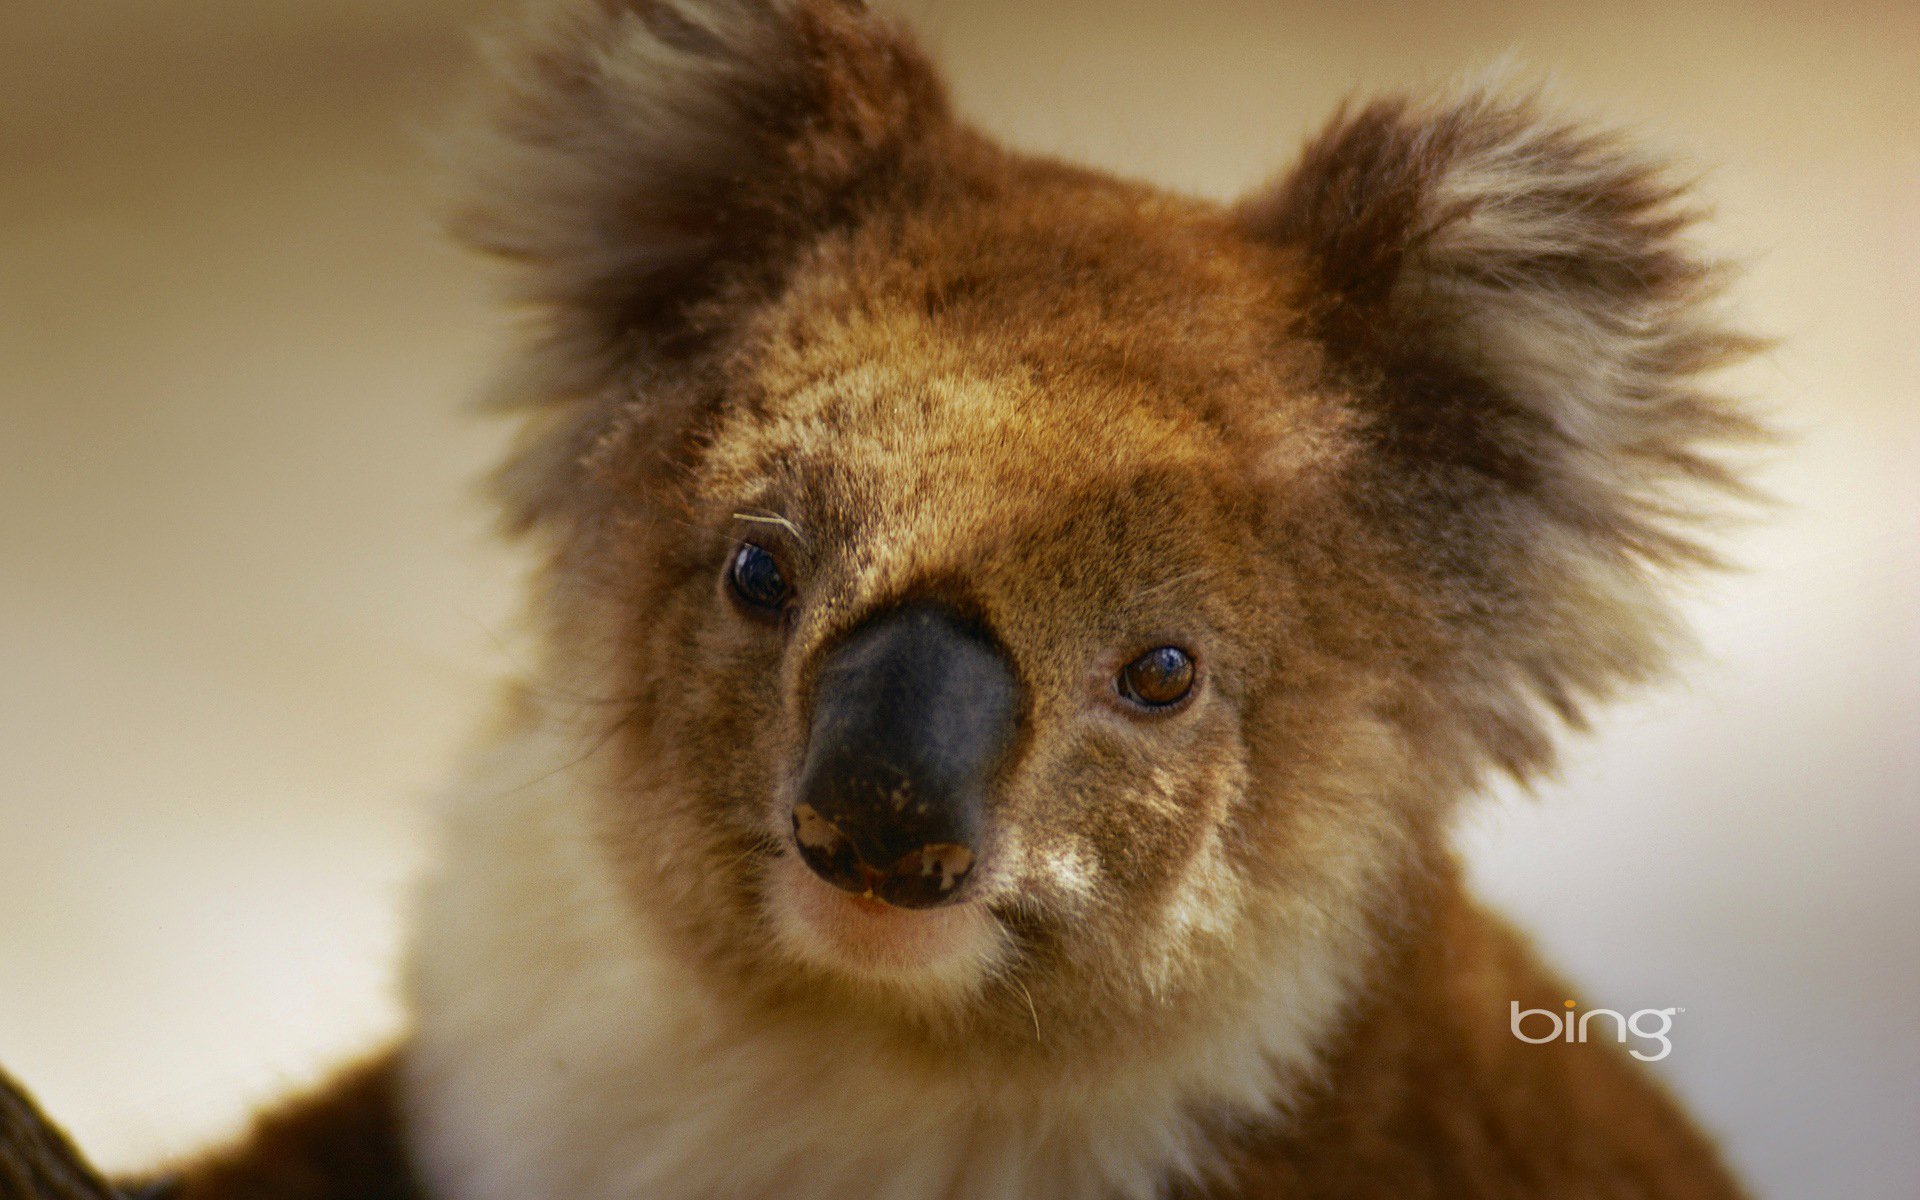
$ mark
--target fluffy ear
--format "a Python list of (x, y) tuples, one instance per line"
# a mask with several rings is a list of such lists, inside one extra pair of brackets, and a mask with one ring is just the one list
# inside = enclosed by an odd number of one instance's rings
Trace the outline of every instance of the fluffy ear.
[(949, 127), (943, 84), (906, 35), (853, 0), (569, 0), (498, 42), (480, 91), (481, 111), (454, 148), (466, 186), (452, 225), (462, 240), (509, 263), (513, 295), (536, 317), (534, 344), (499, 389), (499, 404), (538, 412), (501, 481), (511, 527), (535, 525), (571, 485), (568, 472), (599, 435), (578, 402), (704, 343), (742, 306), (774, 286), (803, 247), (915, 178), (911, 165), (936, 132)]
[(716, 287), (729, 267), (763, 263), (793, 240), (845, 216), (885, 166), (945, 119), (944, 93), (936, 74), (902, 33), (850, 0), (588, 0), (565, 5), (499, 47), (476, 142), (468, 151), (470, 186), (454, 227), (470, 244), (519, 264), (519, 297), (533, 303), (599, 310), (627, 331), (658, 332), (684, 318), (690, 302)]
[(1302, 318), (1341, 387), (1357, 398), (1370, 445), (1355, 488), (1359, 504), (1397, 540), (1418, 583), (1455, 636), (1449, 707), (1466, 700), (1494, 757), (1517, 775), (1545, 762), (1550, 752), (1536, 711), (1543, 704), (1577, 724), (1583, 701), (1656, 669), (1673, 628), (1659, 579), (1663, 569), (1710, 560), (1697, 538), (1721, 494), (1741, 489), (1718, 452), (1760, 431), (1734, 404), (1702, 386), (1702, 374), (1747, 354), (1757, 343), (1720, 325), (1713, 309), (1724, 271), (1689, 248), (1684, 235), (1695, 217), (1682, 185), (1616, 135), (1555, 119), (1534, 100), (1473, 93), (1431, 103), (1394, 99), (1340, 115), (1306, 150), (1296, 169), (1238, 207), (1236, 217), (1255, 237), (1296, 251), (1304, 268)]

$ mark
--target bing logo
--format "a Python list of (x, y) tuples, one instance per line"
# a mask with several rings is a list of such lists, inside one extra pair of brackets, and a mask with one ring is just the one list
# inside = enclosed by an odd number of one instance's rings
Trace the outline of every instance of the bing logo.
[(1639, 1048), (1630, 1049), (1629, 1054), (1642, 1061), (1659, 1061), (1668, 1056), (1672, 1048), (1670, 1036), (1674, 1014), (1686, 1011), (1678, 1008), (1642, 1009), (1627, 1015), (1615, 1010), (1600, 1008), (1577, 1012), (1577, 1001), (1565, 1000), (1565, 1012), (1539, 1008), (1521, 1010), (1518, 1000), (1510, 1002), (1510, 1029), (1514, 1037), (1529, 1044), (1542, 1044), (1559, 1041), (1585, 1043), (1589, 1037), (1591, 1024), (1599, 1017), (1603, 1038), (1610, 1032), (1616, 1041), (1625, 1044), (1631, 1034), (1647, 1045), (1657, 1044), (1658, 1052), (1648, 1053)]

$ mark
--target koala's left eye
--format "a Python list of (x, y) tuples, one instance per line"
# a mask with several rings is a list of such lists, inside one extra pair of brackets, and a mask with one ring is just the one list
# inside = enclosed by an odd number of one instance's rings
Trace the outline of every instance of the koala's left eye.
[(778, 613), (792, 597), (792, 589), (783, 575), (773, 553), (751, 542), (740, 545), (729, 567), (729, 582), (734, 593), (746, 606), (769, 613)]
[(1149, 651), (1126, 665), (1116, 679), (1116, 688), (1124, 698), (1146, 709), (1165, 709), (1180, 703), (1191, 693), (1195, 679), (1195, 667), (1191, 657), (1184, 651), (1174, 646), (1164, 646)]

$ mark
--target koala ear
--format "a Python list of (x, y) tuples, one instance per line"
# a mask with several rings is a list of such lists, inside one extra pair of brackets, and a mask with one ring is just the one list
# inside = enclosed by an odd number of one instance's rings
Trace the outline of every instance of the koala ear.
[(1517, 775), (1549, 756), (1535, 711), (1542, 703), (1577, 725), (1582, 702), (1655, 670), (1674, 627), (1657, 580), (1666, 568), (1710, 561), (1698, 538), (1719, 497), (1742, 488), (1719, 452), (1762, 432), (1736, 405), (1702, 386), (1702, 374), (1749, 354), (1758, 343), (1721, 326), (1713, 309), (1725, 272), (1687, 247), (1685, 234), (1695, 218), (1682, 185), (1616, 135), (1553, 118), (1533, 99), (1474, 92), (1429, 104), (1394, 98), (1341, 115), (1309, 145), (1295, 169), (1236, 208), (1236, 219), (1256, 239), (1292, 250), (1304, 269), (1300, 317), (1338, 386), (1358, 404), (1367, 448), (1356, 482), (1357, 503), (1400, 547), (1412, 574), (1453, 636), (1455, 670), (1484, 709), (1479, 720), (1496, 757)]
[(492, 69), (480, 83), (480, 111), (449, 149), (466, 184), (451, 224), (462, 241), (507, 262), (512, 297), (532, 316), (531, 343), (495, 387), (494, 406), (524, 414), (521, 440), (494, 481), (509, 532), (523, 532), (577, 511), (596, 495), (597, 462), (634, 461), (636, 445), (659, 444), (658, 429), (685, 425), (672, 366), (722, 333), (756, 298), (770, 294), (808, 245), (919, 178), (912, 164), (933, 162), (925, 147), (950, 125), (942, 82), (906, 35), (853, 0), (568, 0), (492, 46)]
[(564, 309), (605, 338), (657, 342), (697, 333), (696, 305), (744, 273), (776, 269), (781, 256), (857, 211), (865, 189), (896, 178), (883, 170), (947, 120), (943, 87), (935, 73), (905, 35), (852, 0), (573, 0), (496, 45), (480, 118), (459, 150), (468, 184), (452, 225), (462, 240), (515, 266), (515, 298), (539, 309)]

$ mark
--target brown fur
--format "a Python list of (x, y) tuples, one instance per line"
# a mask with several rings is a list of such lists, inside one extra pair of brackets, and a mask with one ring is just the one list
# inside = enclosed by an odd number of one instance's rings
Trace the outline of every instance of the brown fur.
[[(431, 1179), (469, 1195), (623, 1195), (619, 1163), (544, 1163), (541, 1156), (651, 1153), (647, 1142), (603, 1150), (579, 1129), (623, 1102), (622, 1036), (542, 1004), (619, 1007), (642, 976), (708, 997), (747, 1065), (823, 1045), (920, 1081), (951, 1176), (881, 1158), (856, 1165), (873, 1181), (895, 1167), (938, 1194), (980, 1194), (999, 1147), (1061, 1194), (1731, 1196), (1712, 1152), (1652, 1083), (1609, 1047), (1523, 1045), (1506, 1032), (1506, 1002), (1555, 1005), (1563, 994), (1516, 937), (1461, 896), (1447, 841), (1454, 812), (1496, 769), (1525, 780), (1551, 765), (1557, 728), (1663, 668), (1676, 635), (1666, 578), (1710, 558), (1697, 539), (1736, 480), (1719, 455), (1758, 428), (1700, 377), (1752, 347), (1713, 316), (1722, 271), (1687, 245), (1688, 199), (1663, 166), (1526, 98), (1480, 93), (1379, 103), (1338, 118), (1288, 175), (1230, 208), (1001, 149), (953, 118), (934, 72), (903, 33), (851, 3), (601, 0), (561, 10), (504, 52), (472, 156), (479, 182), (458, 227), (508, 263), (535, 336), (499, 395), (527, 430), (499, 482), (508, 524), (543, 556), (533, 612), (546, 652), (503, 745), (548, 748), (553, 801), (504, 800), (501, 767), (476, 768), (477, 821), (432, 896), (413, 986), (423, 1032), (407, 1052), (408, 1143)], [(938, 597), (989, 628), (1013, 660), (1027, 698), (1020, 745), (998, 782), (977, 910), (993, 948), (939, 979), (876, 978), (820, 952), (785, 919), (786, 811), (816, 665), (839, 636), (889, 603)], [(368, 1165), (400, 1168), (390, 1126), (372, 1118), (383, 1075), (352, 1084), (338, 1128), (317, 1108), (265, 1127), (264, 1154), (335, 1156), (362, 1116)], [(1202, 682), (1185, 708), (1146, 718), (1115, 700), (1111, 674), (1140, 651), (1172, 642), (1194, 653)], [(772, 549), (801, 598), (784, 625), (746, 619), (727, 602), (723, 567), (743, 538)], [(1096, 1100), (1136, 1086), (1154, 1139), (1100, 1151)], [(405, 1193), (250, 1189), (244, 1156), (189, 1185), (189, 1198)], [(807, 1147), (811, 1127), (772, 1104), (761, 1137)], [(813, 1151), (785, 1189), (832, 1178), (837, 1163)], [(481, 1131), (507, 1123), (527, 1138), (507, 1155)], [(557, 897), (556, 862), (580, 883)]]
[(1430, 929), (1400, 949), (1401, 961), (1366, 1013), (1345, 1032), (1326, 1072), (1291, 1128), (1248, 1137), (1236, 1156), (1232, 1183), (1209, 1196), (1329, 1200), (1373, 1197), (1597, 1200), (1648, 1195), (1732, 1199), (1740, 1195), (1709, 1142), (1691, 1130), (1672, 1100), (1614, 1045), (1554, 1042), (1530, 1046), (1510, 1036), (1507, 1004), (1556, 1010), (1572, 991), (1541, 968), (1521, 937), (1452, 890), (1443, 897)]
[(385, 1056), (347, 1071), (310, 1095), (289, 1099), (258, 1119), (232, 1147), (206, 1155), (136, 1192), (136, 1200), (420, 1200), (399, 1122), (394, 1061)]

